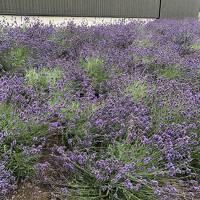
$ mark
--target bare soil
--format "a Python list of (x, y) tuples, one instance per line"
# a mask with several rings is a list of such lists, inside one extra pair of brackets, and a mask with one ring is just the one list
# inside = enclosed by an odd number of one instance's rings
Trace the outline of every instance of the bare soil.
[(14, 192), (11, 196), (6, 199), (9, 200), (49, 200), (51, 199), (51, 195), (50, 192), (43, 188), (39, 186), (37, 186), (31, 183), (25, 183), (21, 185), (18, 190)]

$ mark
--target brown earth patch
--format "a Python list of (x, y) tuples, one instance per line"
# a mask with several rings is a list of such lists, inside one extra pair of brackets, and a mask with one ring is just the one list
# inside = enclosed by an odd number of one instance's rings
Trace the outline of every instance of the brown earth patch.
[(8, 200), (49, 200), (51, 199), (51, 195), (50, 192), (45, 189), (35, 185), (31, 183), (23, 183), (18, 190), (14, 192), (11, 196), (6, 199)]

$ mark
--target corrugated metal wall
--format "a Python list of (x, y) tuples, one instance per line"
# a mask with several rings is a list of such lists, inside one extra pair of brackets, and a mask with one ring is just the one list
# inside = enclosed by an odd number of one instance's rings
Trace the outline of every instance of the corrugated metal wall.
[(56, 15), (63, 16), (84, 16), (89, 17), (93, 16), (100, 17), (138, 17), (157, 18), (159, 15), (159, 4), (160, 0), (0, 0), (0, 14), (33, 15), (53, 15), (58, 16)]
[(200, 9), (200, 0), (161, 0), (161, 10), (160, 17), (163, 18), (177, 18), (177, 19), (185, 17), (197, 17)]
[(199, 3), (200, 0), (0, 0), (0, 14), (20, 15), (24, 15), (61, 16), (73, 16), (96, 17), (123, 17), (158, 18), (174, 18), (193, 17), (197, 16), (198, 11), (200, 7)]

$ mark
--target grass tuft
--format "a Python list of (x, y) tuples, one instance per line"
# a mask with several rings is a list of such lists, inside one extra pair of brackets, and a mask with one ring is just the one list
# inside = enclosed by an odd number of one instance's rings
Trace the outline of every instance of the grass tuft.
[(11, 51), (10, 51), (6, 53), (1, 57), (0, 58), (0, 63), (3, 67), (3, 70), (6, 71), (13, 71), (19, 68), (21, 68), (25, 65), (26, 53), (27, 55), (26, 50), (25, 48), (12, 48)]
[(196, 43), (192, 45), (192, 49), (196, 50), (200, 50), (200, 43)]
[(126, 88), (126, 94), (130, 94), (132, 97), (133, 101), (137, 102), (140, 101), (147, 96), (147, 85), (143, 83), (138, 82), (140, 81), (136, 81), (134, 82)]
[(57, 82), (61, 77), (61, 73), (60, 69), (57, 68), (53, 69), (45, 69), (45, 68), (40, 70), (30, 69), (26, 71), (25, 80), (26, 78), (26, 83), (31, 86), (36, 86), (38, 85), (44, 88), (45, 88), (49, 85), (51, 86), (55, 86)]
[(161, 76), (162, 76), (168, 79), (174, 79), (178, 78), (182, 76), (182, 73), (178, 70), (174, 68), (170, 67), (172, 68), (168, 68), (160, 70), (159, 70), (158, 74)]
[(96, 82), (100, 84), (102, 83), (108, 78), (106, 73), (104, 69), (103, 70), (103, 65), (102, 61), (98, 58), (89, 58), (85, 61), (81, 60), (80, 62), (80, 66), (85, 70), (89, 77), (95, 81)]

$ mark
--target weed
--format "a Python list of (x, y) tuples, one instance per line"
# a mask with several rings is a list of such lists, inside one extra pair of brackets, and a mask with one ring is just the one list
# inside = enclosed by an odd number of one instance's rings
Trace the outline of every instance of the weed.
[(40, 70), (30, 69), (26, 71), (25, 80), (26, 78), (26, 83), (31, 86), (36, 86), (38, 85), (42, 87), (42, 88), (46, 88), (48, 85), (55, 86), (57, 82), (61, 77), (61, 71), (57, 68), (50, 70), (52, 69), (46, 69), (44, 68)]
[(139, 40), (137, 41), (137, 45), (141, 47), (151, 47), (153, 45), (151, 41), (147, 39), (143, 39), (145, 40)]
[(104, 69), (103, 68), (103, 64), (101, 60), (97, 58), (90, 58), (85, 61), (81, 60), (80, 63), (81, 67), (85, 70), (89, 77), (93, 79), (95, 81), (100, 84), (102, 83), (108, 78), (106, 73)]
[(174, 79), (178, 78), (182, 76), (182, 73), (178, 70), (175, 68), (171, 67), (171, 68), (162, 69), (158, 71), (158, 73), (159, 75), (164, 77), (168, 79)]
[(200, 50), (200, 44), (198, 43), (196, 43), (192, 45), (192, 49), (196, 50)]
[(1, 59), (0, 57), (0, 61), (2, 65), (4, 70), (7, 71), (11, 71), (9, 70), (13, 71), (19, 68), (20, 68), (24, 67), (25, 63), (26, 56), (27, 52), (25, 48), (19, 48), (21, 47), (15, 48), (17, 47), (13, 48), (9, 52), (5, 53)]
[(126, 92), (125, 90), (126, 94), (132, 95), (131, 96), (133, 100), (133, 101), (137, 102), (140, 101), (147, 96), (147, 85), (143, 83), (138, 82), (140, 81), (136, 81), (134, 82), (126, 88)]
[(38, 155), (25, 155), (21, 152), (19, 151), (15, 151), (13, 150), (8, 157), (8, 161), (6, 166), (12, 173), (16, 178), (17, 176), (17, 180), (20, 181), (21, 179), (28, 178), (32, 177), (35, 173), (34, 171), (34, 167), (33, 167), (35, 163), (39, 160), (40, 156)]

